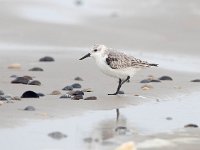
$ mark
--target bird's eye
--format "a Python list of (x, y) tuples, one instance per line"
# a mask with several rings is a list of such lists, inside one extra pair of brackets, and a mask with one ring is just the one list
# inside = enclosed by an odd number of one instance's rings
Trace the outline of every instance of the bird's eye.
[(97, 49), (94, 49), (94, 52), (97, 52)]

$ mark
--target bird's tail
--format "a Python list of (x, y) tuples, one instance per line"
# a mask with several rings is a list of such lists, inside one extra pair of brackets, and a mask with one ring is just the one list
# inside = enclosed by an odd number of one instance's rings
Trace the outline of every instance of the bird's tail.
[(148, 65), (158, 67), (158, 64), (150, 64)]

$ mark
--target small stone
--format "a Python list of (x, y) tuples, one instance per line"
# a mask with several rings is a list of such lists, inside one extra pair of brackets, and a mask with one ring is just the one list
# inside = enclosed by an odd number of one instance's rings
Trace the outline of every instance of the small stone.
[(174, 80), (169, 76), (162, 76), (158, 79), (161, 80)]
[(24, 77), (18, 77), (14, 80), (10, 82), (16, 84), (28, 84), (29, 81), (30, 80)]
[(28, 106), (24, 108), (24, 110), (29, 111), (35, 111), (36, 109), (32, 106)]
[(162, 82), (159, 80), (153, 79), (151, 80), (149, 81), (151, 82)]
[(135, 143), (133, 142), (127, 142), (120, 145), (120, 146), (115, 149), (116, 150), (136, 150), (137, 149)]
[(86, 137), (88, 138), (84, 138), (83, 141), (87, 143), (92, 143), (93, 139), (92, 137)]
[(81, 88), (81, 85), (79, 83), (75, 83), (71, 85), (73, 88)]
[(15, 96), (14, 95), (13, 100), (21, 100), (21, 98), (17, 96)]
[(0, 101), (0, 105), (3, 105), (5, 103), (2, 101)]
[(15, 63), (11, 64), (7, 67), (10, 69), (20, 69), (21, 68), (21, 64)]
[(42, 97), (46, 95), (42, 93), (37, 93), (39, 97)]
[(97, 100), (97, 97), (95, 96), (89, 96), (91, 97), (87, 97), (83, 100)]
[(11, 75), (10, 78), (17, 78), (19, 76), (15, 75)]
[(1, 89), (0, 91), (0, 95), (4, 95), (4, 93)]
[(9, 95), (8, 95), (3, 96), (7, 99), (6, 100), (10, 101), (13, 100), (13, 97)]
[(31, 81), (27, 84), (32, 85), (36, 85), (40, 86), (41, 84), (41, 82), (37, 80), (33, 80)]
[(75, 77), (74, 80), (78, 81), (82, 81), (84, 80), (80, 77)]
[(166, 120), (173, 120), (173, 118), (171, 117), (166, 117)]
[(187, 128), (198, 128), (198, 125), (194, 124), (188, 124), (183, 127)]
[(54, 91), (53, 91), (49, 94), (52, 95), (60, 95), (61, 93), (61, 92), (56, 90)]
[(29, 80), (30, 80), (34, 79), (30, 76), (27, 75), (22, 77), (25, 78)]
[(191, 82), (200, 82), (200, 79), (193, 79), (195, 80), (191, 80)]
[(118, 94), (125, 94), (124, 91), (119, 91)]
[(82, 0), (76, 0), (75, 3), (77, 6), (81, 6), (83, 4)]
[(67, 94), (65, 94), (59, 97), (62, 99), (63, 98), (71, 98), (71, 95)]
[(53, 58), (49, 56), (45, 56), (45, 57), (39, 59), (40, 62), (50, 62), (55, 61), (54, 58)]
[(71, 94), (74, 95), (84, 95), (84, 92), (78, 90), (76, 91), (75, 91)]
[(29, 69), (29, 71), (45, 71), (41, 68), (39, 67), (36, 67)]
[(140, 83), (150, 83), (152, 81), (149, 79), (143, 79), (145, 80), (141, 80)]
[(0, 101), (7, 101), (6, 97), (4, 96), (0, 96)]
[(120, 126), (116, 128), (115, 131), (116, 132), (121, 135), (125, 135), (126, 134), (128, 130), (127, 127), (121, 126)]
[(149, 90), (153, 88), (153, 86), (149, 85), (144, 85), (140, 88), (143, 90)]
[(48, 134), (48, 136), (54, 139), (59, 140), (67, 137), (67, 135), (62, 133), (58, 131), (54, 132), (52, 132)]
[(88, 88), (86, 89), (81, 90), (84, 92), (93, 92), (91, 88)]
[(22, 98), (39, 98), (39, 95), (33, 91), (27, 91), (23, 93), (21, 97)]
[(83, 96), (81, 95), (76, 95), (71, 98), (73, 100), (78, 100), (83, 99)]
[(65, 87), (61, 90), (72, 91), (73, 89), (73, 87), (71, 86), (67, 86)]

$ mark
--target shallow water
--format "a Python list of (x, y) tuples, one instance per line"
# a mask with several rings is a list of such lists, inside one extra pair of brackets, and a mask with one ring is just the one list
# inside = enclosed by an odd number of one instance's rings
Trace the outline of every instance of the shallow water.
[[(123, 137), (134, 135), (140, 136), (145, 135), (151, 135), (159, 133), (167, 133), (171, 132), (175, 129), (183, 129), (184, 125), (191, 123), (198, 124), (200, 123), (200, 118), (197, 116), (200, 112), (199, 108), (200, 102), (198, 99), (199, 93), (193, 93), (193, 94), (180, 97), (169, 101), (157, 102), (151, 102), (136, 106), (130, 106), (125, 108), (121, 108), (119, 118), (117, 121), (116, 110), (110, 110), (90, 111), (78, 116), (63, 119), (41, 120), (38, 121), (34, 120), (26, 120), (27, 124), (24, 126), (12, 128), (6, 128), (0, 129), (1, 134), (0, 136), (1, 146), (4, 147), (4, 150), (8, 150), (17, 148), (23, 150), (28, 149), (32, 150), (39, 149), (37, 150), (55, 149), (57, 150), (69, 148), (78, 149), (98, 149), (98, 147), (102, 147), (105, 143), (114, 138), (122, 136)], [(59, 140), (55, 140), (47, 136), (49, 133), (54, 131), (59, 131), (67, 135), (68, 137), (64, 139)], [(89, 148), (87, 142), (84, 142), (84, 139), (89, 137), (96, 139), (97, 143), (89, 143)], [(126, 132), (122, 131), (123, 135), (120, 134), (120, 132), (116, 132), (115, 129), (120, 126), (125, 127), (128, 129)], [(113, 145), (117, 145), (119, 141), (115, 140), (115, 142), (109, 144)], [(166, 117), (171, 117), (173, 120), (167, 120)]]

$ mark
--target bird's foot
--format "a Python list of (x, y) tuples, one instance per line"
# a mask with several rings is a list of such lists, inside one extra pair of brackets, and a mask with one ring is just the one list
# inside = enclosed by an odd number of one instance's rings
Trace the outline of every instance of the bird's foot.
[(107, 94), (110, 95), (117, 95), (119, 93), (117, 92), (116, 92), (112, 94)]

